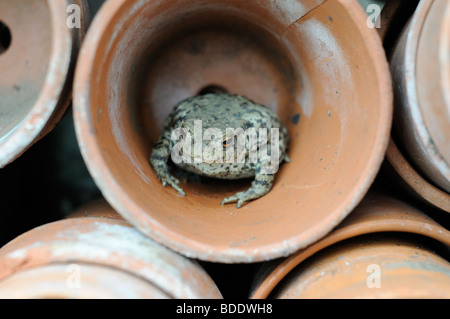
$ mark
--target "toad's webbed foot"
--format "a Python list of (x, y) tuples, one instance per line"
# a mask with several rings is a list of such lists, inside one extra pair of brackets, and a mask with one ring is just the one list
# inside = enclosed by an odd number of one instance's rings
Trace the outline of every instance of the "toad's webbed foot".
[(167, 152), (161, 149), (155, 148), (152, 153), (150, 157), (149, 161), (154, 171), (157, 176), (161, 181), (164, 188), (168, 184), (182, 195), (185, 196), (184, 190), (178, 185), (181, 182), (171, 174), (170, 174), (167, 163), (167, 159), (165, 155)]
[(251, 187), (247, 191), (239, 192), (232, 196), (228, 197), (223, 200), (221, 204), (223, 205), (228, 203), (237, 202), (237, 208), (240, 208), (244, 202), (259, 198), (263, 196), (269, 192), (273, 184), (274, 174), (261, 174), (259, 168), (256, 175), (255, 174), (255, 179), (252, 183)]

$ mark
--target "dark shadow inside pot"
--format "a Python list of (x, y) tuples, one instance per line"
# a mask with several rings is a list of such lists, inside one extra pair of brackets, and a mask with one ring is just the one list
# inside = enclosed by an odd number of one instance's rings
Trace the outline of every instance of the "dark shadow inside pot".
[(12, 38), (11, 32), (8, 26), (1, 21), (0, 22), (0, 54), (4, 53), (10, 47)]

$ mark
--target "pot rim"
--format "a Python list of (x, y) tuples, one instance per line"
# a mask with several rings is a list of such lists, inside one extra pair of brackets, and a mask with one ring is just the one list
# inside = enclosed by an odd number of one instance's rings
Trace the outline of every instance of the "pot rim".
[(384, 213), (379, 217), (375, 211), (361, 213), (357, 216), (352, 215), (350, 220), (340, 226), (324, 238), (312, 245), (298, 252), (284, 260), (274, 267), (269, 273), (265, 274), (262, 280), (251, 294), (250, 299), (260, 299), (267, 298), (273, 290), (282, 280), (286, 276), (296, 267), (308, 258), (321, 251), (335, 244), (343, 241), (349, 239), (371, 234), (386, 232), (393, 232), (415, 234), (431, 238), (450, 246), (450, 232), (445, 228), (424, 214), (411, 214), (402, 210), (403, 211), (390, 212), (389, 215)]
[[(89, 263), (77, 263), (63, 262), (43, 265), (21, 270), (0, 281), (0, 294), (2, 298), (11, 299), (40, 299), (44, 298), (71, 299), (91, 299), (96, 298), (120, 299), (153, 298), (155, 293), (159, 298), (173, 298), (149, 281), (132, 273), (107, 266)], [(79, 271), (80, 276), (78, 284), (73, 282), (74, 287), (68, 287), (71, 273), (76, 274), (75, 271)], [(110, 282), (112, 278), (120, 282), (121, 286), (111, 286)], [(109, 287), (104, 286), (104, 281), (108, 281)], [(123, 283), (126, 283), (126, 288), (121, 287)], [(8, 288), (15, 291), (13, 292), (9, 291)], [(42, 276), (47, 279), (42, 280)], [(22, 283), (26, 281), (26, 285)]]
[(416, 193), (423, 199), (432, 205), (441, 209), (446, 213), (450, 213), (450, 194), (445, 192), (431, 184), (420, 175), (403, 155), (393, 139), (391, 138), (386, 154), (386, 158), (390, 164), (404, 182)]

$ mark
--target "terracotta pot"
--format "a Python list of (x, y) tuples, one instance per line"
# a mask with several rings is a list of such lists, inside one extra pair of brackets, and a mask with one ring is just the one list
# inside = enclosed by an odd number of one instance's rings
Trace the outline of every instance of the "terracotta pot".
[[(450, 212), (450, 194), (438, 188), (432, 184), (414, 168), (409, 159), (405, 157), (402, 150), (398, 148), (396, 142), (391, 138), (386, 154), (387, 163), (386, 168), (390, 176), (392, 177), (411, 195), (446, 212)], [(369, 6), (375, 4), (379, 6), (381, 10), (375, 26), (384, 44), (386, 50), (390, 52), (398, 37), (412, 13), (413, 13), (417, 5), (416, 1), (404, 0), (390, 0), (383, 2), (372, 0), (361, 0), (359, 1), (368, 14), (373, 14), (376, 12), (369, 10)]]
[[(349, 214), (366, 193), (380, 167), (388, 143), (392, 112), (392, 101), (390, 75), (381, 42), (375, 31), (366, 27), (366, 15), (357, 2), (348, 0), (334, 1), (171, 1), (121, 1), (108, 1), (100, 10), (84, 43), (76, 73), (74, 110), (76, 131), (83, 156), (92, 175), (107, 199), (116, 210), (146, 235), (182, 254), (204, 260), (228, 263), (261, 261), (289, 255), (323, 237)], [(163, 121), (176, 103), (182, 99), (218, 87), (228, 92), (244, 95), (275, 110), (291, 135), (290, 151), (291, 163), (281, 165), (273, 188), (269, 194), (238, 209), (233, 205), (219, 205), (223, 198), (249, 186), (249, 181), (213, 182), (204, 184), (192, 182), (181, 184), (188, 196), (183, 197), (171, 189), (163, 187), (147, 162), (153, 146), (161, 131)]]
[(209, 276), (198, 263), (177, 254), (155, 243), (143, 235), (121, 218), (105, 203), (98, 202), (81, 209), (68, 219), (50, 223), (34, 229), (18, 237), (0, 249), (0, 297), (15, 298), (92, 298), (221, 298), (221, 294)]
[[(419, 235), (425, 238), (434, 240), (445, 245), (450, 245), (450, 232), (429, 217), (408, 204), (386, 196), (369, 193), (363, 201), (347, 219), (336, 229), (323, 239), (283, 260), (265, 264), (257, 277), (251, 294), (251, 298), (266, 298), (279, 289), (281, 281), (291, 276), (305, 279), (300, 287), (293, 280), (292, 291), (302, 291), (301, 287), (311, 285), (311, 293), (297, 294), (298, 297), (320, 298), (333, 297), (379, 297), (383, 298), (430, 297), (450, 297), (450, 263), (427, 249), (410, 245), (415, 236)], [(370, 289), (366, 284), (369, 272), (365, 269), (372, 264), (380, 265), (382, 289)], [(368, 242), (364, 236), (371, 234), (380, 234), (377, 244)], [(405, 240), (393, 239), (387, 235), (388, 233), (409, 235)], [(328, 279), (319, 291), (315, 283), (323, 283), (322, 279)], [(318, 272), (313, 271), (314, 265), (325, 268)], [(305, 270), (293, 276), (296, 268)], [(315, 262), (308, 263), (311, 256)], [(389, 284), (390, 279), (395, 285)]]
[[(0, 83), (0, 167), (3, 167), (14, 160), (33, 144), (49, 132), (60, 119), (69, 105), (71, 94), (72, 80), (76, 57), (90, 19), (89, 9), (86, 0), (37, 0), (15, 1), (1, 0), (0, 5), (0, 68), (2, 72)], [(79, 13), (79, 20), (71, 20), (73, 12)], [(69, 28), (67, 23), (69, 19), (69, 24), (81, 22), (74, 28)], [(70, 5), (78, 5), (77, 9), (73, 9)]]
[(450, 194), (450, 64), (450, 3), (445, 0), (428, 0), (420, 2), (415, 13), (403, 31), (395, 47), (391, 60), (391, 68), (394, 84), (395, 102), (394, 132), (398, 137), (398, 143), (412, 163), (424, 177), (443, 190)]
[(280, 299), (329, 298), (408, 298), (450, 298), (450, 263), (426, 247), (410, 239), (385, 236), (367, 236), (341, 243), (320, 252), (292, 271), (280, 284), (271, 296)]

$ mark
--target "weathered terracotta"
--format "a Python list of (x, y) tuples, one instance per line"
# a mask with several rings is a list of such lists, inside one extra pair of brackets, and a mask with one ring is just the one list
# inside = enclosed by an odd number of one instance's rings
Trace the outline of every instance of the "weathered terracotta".
[(450, 263), (428, 248), (413, 240), (380, 235), (378, 236), (362, 237), (338, 244), (318, 253), (303, 264), (292, 271), (280, 284), (270, 297), (286, 299), (325, 298), (381, 298), (385, 299), (398, 298), (450, 298)]
[[(86, 0), (28, 0), (18, 1), (0, 0), (0, 22), (3, 26), (0, 42), (0, 69), (2, 73), (0, 80), (0, 167), (3, 167), (18, 157), (27, 149), (51, 130), (63, 115), (69, 104), (71, 96), (72, 81), (76, 58), (81, 42), (90, 20), (89, 9)], [(68, 28), (67, 21), (73, 11), (67, 11), (70, 4), (76, 4), (80, 10), (80, 28)]]
[(446, 0), (427, 0), (420, 2), (414, 14), (403, 31), (395, 47), (390, 61), (394, 85), (395, 101), (394, 133), (398, 138), (398, 142), (411, 162), (424, 177), (443, 190), (450, 194), (450, 64), (450, 3)]
[[(165, 292), (146, 281), (134, 275), (113, 268), (89, 264), (79, 264), (68, 263), (64, 264), (51, 264), (27, 269), (13, 274), (0, 282), (0, 298), (5, 299), (122, 299), (165, 299), (170, 297)], [(75, 270), (80, 270), (80, 283), (77, 287), (76, 275)]]
[[(386, 156), (387, 162), (385, 167), (391, 177), (413, 196), (446, 212), (450, 212), (450, 194), (431, 184), (429, 180), (422, 176), (411, 163), (410, 159), (406, 158), (402, 151), (397, 145), (392, 137), (387, 148)], [(383, 2), (372, 0), (359, 0), (360, 3), (369, 15), (376, 13), (367, 9), (371, 5), (375, 4), (381, 9), (380, 14), (377, 20), (376, 28), (384, 44), (386, 52), (390, 54), (393, 46), (409, 18), (409, 12), (413, 13), (417, 5), (416, 1), (404, 0), (390, 0)], [(437, 47), (431, 46), (432, 50)]]
[[(332, 232), (323, 239), (283, 260), (265, 264), (255, 283), (254, 288), (251, 293), (252, 298), (266, 298), (275, 290), (285, 277), (289, 276), (296, 267), (304, 265), (307, 259), (338, 243), (351, 239), (357, 255), (362, 251), (360, 258), (367, 261), (365, 267), (374, 263), (383, 264), (381, 271), (388, 275), (385, 279), (390, 278), (398, 285), (385, 285), (386, 290), (368, 289), (365, 284), (368, 273), (355, 272), (352, 278), (352, 272), (348, 273), (349, 268), (341, 268), (343, 260), (345, 266), (345, 258), (329, 260), (331, 264), (329, 269), (338, 279), (335, 283), (329, 275), (328, 270), (324, 273), (320, 272), (311, 272), (310, 281), (319, 280), (324, 274), (328, 280), (326, 285), (322, 285), (322, 291), (316, 291), (317, 294), (307, 296), (316, 298), (335, 297), (383, 297), (387, 298), (396, 297), (436, 297), (441, 293), (448, 297), (450, 292), (449, 263), (435, 255), (429, 263), (435, 267), (444, 266), (442, 273), (429, 271), (420, 264), (419, 260), (415, 263), (407, 254), (403, 260), (397, 260), (398, 264), (404, 263), (405, 268), (398, 274), (393, 274), (399, 269), (389, 268), (386, 263), (392, 261), (392, 242), (384, 241), (385, 249), (380, 246), (373, 248), (363, 242), (364, 235), (373, 234), (402, 233), (400, 234), (418, 235), (435, 240), (446, 245), (450, 245), (450, 232), (429, 217), (408, 204), (387, 196), (369, 193), (351, 215)], [(413, 271), (414, 267), (428, 278), (427, 287), (423, 286), (423, 281), (416, 277), (417, 273)], [(377, 249), (378, 261), (373, 261), (374, 253), (367, 251), (364, 256), (364, 249)], [(430, 252), (420, 249), (420, 258), (431, 256)], [(362, 260), (356, 264), (357, 268), (365, 265)], [(332, 256), (338, 256), (342, 251), (331, 252)], [(404, 251), (412, 251), (407, 243)], [(356, 281), (360, 281), (357, 286), (351, 287)], [(446, 291), (440, 290), (445, 283)], [(335, 263), (335, 271), (330, 270)], [(391, 259), (384, 259), (383, 254), (387, 257)], [(364, 281), (361, 281), (365, 274)], [(439, 283), (440, 279), (444, 279)]]
[[(67, 219), (40, 226), (18, 237), (0, 249), (0, 297), (27, 298), (43, 298), (47, 297), (70, 298), (161, 298), (221, 298), (221, 294), (210, 277), (196, 261), (190, 260), (150, 240), (121, 218), (104, 202), (97, 202), (83, 208)], [(75, 271), (79, 273), (79, 288), (75, 287), (77, 283)]]
[[(346, 217), (364, 196), (379, 169), (388, 143), (392, 113), (392, 100), (390, 75), (381, 42), (375, 30), (367, 28), (365, 14), (357, 2), (348, 0), (332, 1), (221, 1), (120, 1), (107, 1), (97, 15), (83, 45), (75, 78), (74, 119), (81, 151), (91, 173), (106, 198), (116, 210), (146, 235), (182, 254), (204, 260), (228, 263), (262, 261), (288, 255), (322, 238)], [(269, 194), (238, 209), (233, 205), (220, 205), (221, 199), (249, 185), (248, 181), (182, 184), (187, 196), (182, 198), (172, 189), (162, 187), (148, 163), (148, 158), (166, 117), (175, 103), (186, 97), (208, 90), (212, 86), (246, 96), (275, 110), (288, 128), (291, 138), (290, 151), (291, 163), (281, 165), (273, 188)]]

